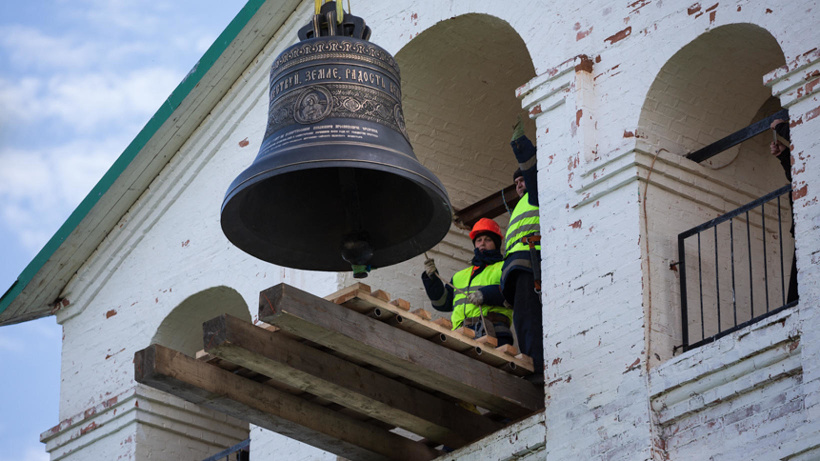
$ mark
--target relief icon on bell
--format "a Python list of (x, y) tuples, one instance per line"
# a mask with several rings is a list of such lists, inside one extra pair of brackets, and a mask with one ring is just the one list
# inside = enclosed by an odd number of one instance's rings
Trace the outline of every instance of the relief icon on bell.
[(361, 18), (345, 13), (339, 22), (335, 2), (329, 2), (298, 32), (301, 41), (283, 51), (271, 65), (268, 123), (256, 160), (229, 185), (222, 207), (221, 222), (223, 232), (234, 245), (253, 256), (284, 267), (325, 271), (353, 271), (356, 277), (366, 276), (367, 270), (399, 263), (418, 255), (440, 242), (449, 230), (453, 213), (447, 192), (437, 177), (418, 162), (409, 140), (402, 111), (399, 68), (393, 56), (369, 41), (370, 30)]

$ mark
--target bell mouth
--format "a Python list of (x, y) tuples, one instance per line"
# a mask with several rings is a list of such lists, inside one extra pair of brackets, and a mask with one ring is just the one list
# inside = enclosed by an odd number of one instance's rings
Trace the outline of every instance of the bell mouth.
[[(230, 241), (242, 250), (258, 258), (280, 266), (319, 271), (351, 271), (351, 265), (369, 265), (376, 268), (399, 263), (430, 249), (444, 238), (450, 227), (452, 213), (449, 204), (442, 196), (436, 184), (424, 178), (401, 171), (390, 171), (386, 166), (359, 162), (348, 162), (343, 166), (328, 165), (307, 169), (292, 168), (288, 171), (274, 171), (266, 175), (259, 175), (235, 189), (227, 196), (223, 205), (221, 222), (223, 231)], [(359, 187), (358, 203), (350, 204), (341, 193), (340, 170), (354, 177)], [(350, 207), (358, 208), (361, 221), (350, 223)], [(349, 237), (362, 233), (369, 235), (366, 241)], [(366, 246), (373, 250), (370, 260), (359, 258), (367, 253)], [(352, 248), (346, 253), (341, 250), (347, 244)]]

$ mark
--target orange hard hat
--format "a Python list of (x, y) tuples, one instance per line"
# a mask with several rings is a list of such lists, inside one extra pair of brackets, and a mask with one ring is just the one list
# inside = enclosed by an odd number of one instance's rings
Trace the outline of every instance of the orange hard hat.
[(497, 235), (499, 239), (503, 238), (499, 225), (493, 220), (488, 218), (480, 218), (474, 225), (469, 235), (470, 239), (474, 241), (479, 234), (489, 232)]

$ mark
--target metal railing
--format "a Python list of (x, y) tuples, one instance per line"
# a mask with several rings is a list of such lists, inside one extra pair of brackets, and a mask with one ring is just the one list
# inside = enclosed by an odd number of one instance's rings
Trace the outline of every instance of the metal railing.
[(247, 439), (225, 450), (207, 458), (203, 461), (250, 461), (250, 439)]
[[(678, 239), (682, 329), (683, 351), (696, 348), (797, 304), (793, 241), (792, 234), (786, 233), (785, 252), (783, 227), (792, 225), (790, 200), (783, 197), (791, 192), (791, 185), (787, 185), (744, 206), (679, 234)], [(690, 290), (688, 275), (696, 276)], [(790, 262), (791, 270), (787, 272), (786, 265)]]

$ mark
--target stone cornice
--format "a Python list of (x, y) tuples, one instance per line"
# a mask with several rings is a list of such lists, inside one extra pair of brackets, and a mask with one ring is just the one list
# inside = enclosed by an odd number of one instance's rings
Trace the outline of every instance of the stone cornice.
[(144, 424), (216, 447), (227, 447), (247, 438), (247, 424), (230, 417), (197, 406), (172, 396), (139, 385), (112, 397), (105, 401), (62, 421), (56, 426), (41, 434), (40, 439), (45, 444), (52, 461), (57, 461), (79, 451), (101, 439), (111, 435), (136, 422)]
[(804, 54), (799, 56), (790, 63), (767, 74), (763, 78), (765, 85), (771, 87), (773, 95), (779, 98), (782, 106), (786, 109), (820, 91), (820, 50), (814, 49)]
[(516, 90), (516, 97), (521, 99), (523, 108), (534, 118), (543, 113), (549, 112), (564, 103), (569, 92), (575, 76), (575, 71), (584, 70), (590, 72), (592, 68), (592, 61), (586, 55), (578, 55), (537, 76)]
[[(650, 372), (651, 406), (658, 416), (660, 424), (667, 425), (720, 402), (740, 396), (774, 380), (802, 372), (799, 323), (796, 319), (795, 310), (787, 310), (781, 313), (743, 329), (717, 341), (681, 355), (659, 366)], [(748, 336), (743, 342), (739, 339)]]
[[(576, 209), (594, 202), (619, 189), (634, 182), (641, 182), (690, 200), (719, 214), (727, 212), (726, 205), (733, 209), (739, 207), (771, 191), (758, 188), (754, 185), (733, 183), (727, 178), (723, 178), (712, 170), (706, 171), (702, 166), (685, 158), (663, 150), (656, 155), (639, 147), (605, 155), (607, 160), (585, 164), (586, 168), (574, 179), (573, 190), (580, 196), (577, 202), (571, 206)], [(784, 202), (783, 207), (789, 206)]]

